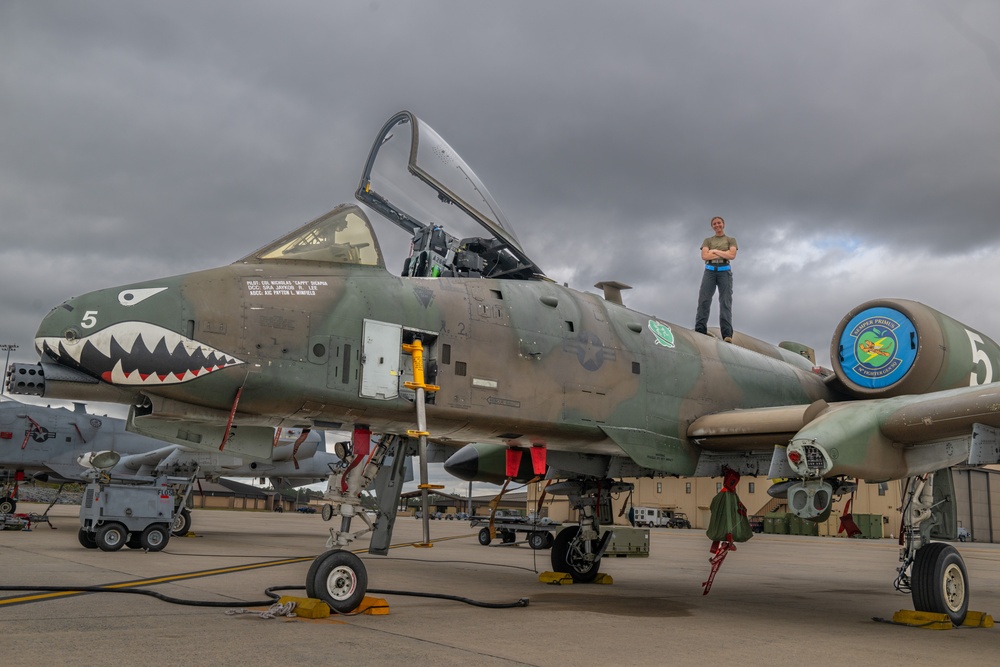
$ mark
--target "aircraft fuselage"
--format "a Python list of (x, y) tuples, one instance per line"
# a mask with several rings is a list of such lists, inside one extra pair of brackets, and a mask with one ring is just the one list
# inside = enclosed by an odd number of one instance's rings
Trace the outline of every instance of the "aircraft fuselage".
[(737, 408), (806, 404), (831, 396), (820, 378), (807, 367), (731, 345), (552, 282), (462, 278), (414, 278), (393, 276), (381, 267), (277, 262), (243, 262), (211, 270), (88, 294), (56, 307), (39, 328), (37, 340), (51, 358), (135, 395), (155, 396), (225, 414), (236, 406), (235, 423), (338, 426), (364, 423), (377, 432), (402, 433), (414, 427), (413, 392), (402, 387), (413, 369), (399, 345), (418, 336), (423, 340), (429, 383), (440, 386), (426, 412), (432, 441), (458, 446), (474, 441), (620, 455), (623, 451), (607, 433), (612, 429), (633, 429), (656, 434), (677, 465), (667, 464), (675, 474), (691, 474), (698, 452), (685, 435), (689, 424), (701, 415)]

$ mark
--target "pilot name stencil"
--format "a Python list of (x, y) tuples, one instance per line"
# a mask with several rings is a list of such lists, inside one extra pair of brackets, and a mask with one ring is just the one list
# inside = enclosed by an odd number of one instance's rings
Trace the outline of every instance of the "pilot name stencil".
[(328, 282), (324, 280), (301, 279), (279, 280), (254, 279), (245, 281), (249, 296), (316, 296), (319, 288), (328, 286)]

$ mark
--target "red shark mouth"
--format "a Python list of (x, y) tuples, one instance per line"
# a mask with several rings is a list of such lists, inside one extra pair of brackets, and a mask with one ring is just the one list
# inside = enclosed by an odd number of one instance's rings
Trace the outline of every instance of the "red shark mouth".
[(35, 344), (40, 353), (82, 370), (111, 384), (138, 386), (153, 386), (183, 383), (244, 362), (233, 356), (159, 326), (141, 322), (123, 322), (111, 326), (88, 336), (71, 341), (61, 337), (38, 337)]

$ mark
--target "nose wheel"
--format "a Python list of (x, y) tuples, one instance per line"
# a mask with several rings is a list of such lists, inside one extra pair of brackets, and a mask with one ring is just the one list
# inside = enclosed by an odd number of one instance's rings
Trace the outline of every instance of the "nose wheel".
[(356, 610), (363, 600), (368, 587), (367, 571), (361, 559), (351, 552), (335, 549), (326, 552), (315, 559), (308, 572), (306, 580), (306, 592), (308, 597), (324, 600), (336, 613), (348, 613)]

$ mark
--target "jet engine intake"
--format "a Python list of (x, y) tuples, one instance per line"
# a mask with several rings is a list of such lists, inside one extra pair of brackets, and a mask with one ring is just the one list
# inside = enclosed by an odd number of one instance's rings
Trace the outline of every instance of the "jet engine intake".
[(831, 345), (831, 358), (837, 378), (848, 393), (857, 398), (889, 397), (907, 394), (918, 394), (990, 383), (1000, 378), (1000, 346), (987, 336), (936, 310), (918, 302), (902, 299), (877, 299), (863, 304), (850, 311), (837, 326)]

